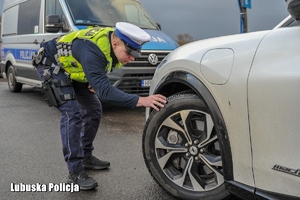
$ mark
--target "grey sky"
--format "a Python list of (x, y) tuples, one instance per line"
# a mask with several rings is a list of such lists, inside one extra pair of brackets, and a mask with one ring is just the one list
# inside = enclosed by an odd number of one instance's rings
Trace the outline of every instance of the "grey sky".
[[(240, 13), (237, 0), (139, 0), (141, 2), (156, 22), (160, 23), (164, 32), (168, 35), (175, 39), (178, 34), (188, 33), (196, 39), (203, 39), (213, 37), (240, 33)], [(271, 29), (287, 16), (286, 4), (284, 0), (251, 0), (252, 4), (252, 9), (247, 9), (248, 23), (248, 32)]]

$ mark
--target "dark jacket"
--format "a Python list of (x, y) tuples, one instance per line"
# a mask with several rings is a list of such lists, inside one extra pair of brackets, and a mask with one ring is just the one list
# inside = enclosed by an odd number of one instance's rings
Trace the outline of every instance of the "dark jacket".
[[(80, 62), (82, 66), (87, 79), (89, 83), (95, 91), (100, 100), (106, 102), (120, 106), (135, 108), (137, 104), (139, 97), (138, 95), (130, 94), (124, 92), (118, 89), (110, 84), (109, 79), (106, 73), (105, 69), (107, 62), (107, 60), (105, 56), (97, 46), (90, 41), (86, 40), (76, 39), (72, 44), (72, 53), (75, 59)], [(47, 42), (41, 44), (41, 47), (44, 47), (45, 51), (45, 56), (53, 63), (57, 64), (54, 55), (57, 54), (56, 43), (56, 38)], [(115, 55), (111, 56), (116, 59)]]

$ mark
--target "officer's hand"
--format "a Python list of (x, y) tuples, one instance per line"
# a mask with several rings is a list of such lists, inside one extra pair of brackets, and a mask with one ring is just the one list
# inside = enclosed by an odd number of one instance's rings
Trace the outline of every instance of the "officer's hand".
[(96, 93), (93, 88), (89, 85), (88, 84), (88, 88), (90, 92), (95, 93)]
[(167, 101), (165, 96), (159, 94), (155, 94), (147, 97), (140, 97), (137, 104), (137, 107), (142, 106), (147, 107), (151, 107), (158, 111), (159, 111), (161, 107), (162, 109), (167, 102)]

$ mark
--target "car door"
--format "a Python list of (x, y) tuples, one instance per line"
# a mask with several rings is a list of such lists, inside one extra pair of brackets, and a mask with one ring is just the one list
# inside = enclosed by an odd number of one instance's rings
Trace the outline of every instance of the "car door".
[(299, 156), (300, 148), (300, 53), (299, 49), (300, 45), (300, 26), (291, 27), (275, 29), (268, 33), (262, 41), (257, 50), (249, 76), (248, 81), (248, 102), (249, 118), (253, 159), (253, 170), (256, 188), (267, 191), (300, 197), (300, 192), (299, 188), (300, 182), (300, 160)]

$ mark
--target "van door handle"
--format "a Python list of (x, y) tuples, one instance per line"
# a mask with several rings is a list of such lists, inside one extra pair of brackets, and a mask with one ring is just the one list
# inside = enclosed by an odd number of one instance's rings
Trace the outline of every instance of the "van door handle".
[(33, 43), (35, 44), (39, 44), (36, 38)]

